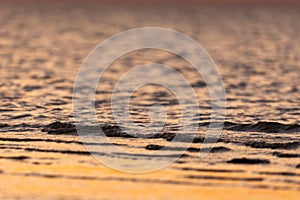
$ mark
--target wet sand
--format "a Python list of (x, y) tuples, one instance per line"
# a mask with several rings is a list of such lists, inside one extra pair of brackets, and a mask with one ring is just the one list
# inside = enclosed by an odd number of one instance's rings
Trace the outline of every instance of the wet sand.
[[(169, 199), (298, 199), (300, 192), (300, 116), (299, 76), (300, 64), (299, 25), (300, 7), (187, 7), (183, 8), (167, 7), (162, 8), (148, 7), (117, 7), (54, 5), (0, 5), (0, 66), (1, 72), (0, 101), (0, 198), (5, 199)], [(130, 152), (126, 159), (152, 159), (148, 154), (157, 152), (171, 140), (180, 121), (177, 116), (180, 111), (174, 94), (164, 88), (151, 85), (142, 87), (135, 92), (130, 111), (136, 123), (146, 125), (149, 121), (148, 111), (143, 107), (158, 103), (166, 106), (169, 113), (164, 131), (146, 139), (136, 138), (119, 130), (111, 114), (110, 105), (111, 92), (118, 79), (127, 71), (133, 67), (147, 62), (158, 62), (175, 68), (188, 78), (194, 88), (199, 100), (200, 114), (193, 117), (193, 123), (200, 125), (195, 139), (184, 155), (174, 163), (160, 171), (139, 175), (124, 173), (108, 168), (91, 156), (76, 133), (72, 116), (72, 90), (78, 68), (85, 57), (98, 43), (110, 36), (124, 30), (142, 26), (155, 26), (175, 29), (189, 35), (200, 43), (209, 53), (216, 63), (222, 75), (227, 95), (227, 113), (223, 131), (221, 136), (209, 155), (200, 160), (198, 156), (205, 133), (210, 120), (211, 108), (209, 95), (204, 81), (198, 76), (190, 64), (174, 55), (156, 50), (145, 50), (131, 53), (122, 57), (110, 66), (96, 92), (96, 108), (99, 121), (110, 141)], [(108, 144), (98, 143), (102, 150), (98, 153), (105, 157), (118, 155), (105, 154)], [(163, 150), (172, 155), (177, 149), (167, 148)]]

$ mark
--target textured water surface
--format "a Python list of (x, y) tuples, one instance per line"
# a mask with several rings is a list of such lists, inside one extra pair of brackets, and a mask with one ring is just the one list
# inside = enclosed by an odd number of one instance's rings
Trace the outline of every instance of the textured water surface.
[[(90, 199), (94, 198), (119, 199), (123, 197), (148, 199), (159, 198), (207, 198), (212, 194), (217, 198), (233, 198), (248, 194), (248, 198), (259, 196), (282, 199), (295, 199), (299, 197), (300, 183), (300, 82), (299, 7), (199, 7), (173, 8), (117, 7), (54, 5), (19, 6), (13, 5), (1, 5), (0, 10), (0, 98), (0, 184), (1, 196), (8, 198), (57, 198), (67, 198)], [(193, 87), (198, 98), (200, 113), (191, 118), (191, 125), (200, 125), (197, 134), (189, 148), (176, 162), (160, 171), (147, 174), (137, 175), (122, 173), (106, 167), (92, 157), (77, 135), (72, 116), (72, 93), (77, 71), (82, 61), (97, 44), (113, 34), (129, 29), (144, 26), (155, 26), (175, 29), (188, 35), (200, 43), (215, 61), (222, 76), (227, 96), (226, 107), (226, 118), (221, 136), (210, 153), (205, 157), (199, 160), (199, 153), (210, 119), (211, 110), (210, 97), (204, 81), (190, 64), (178, 56), (159, 50), (144, 50), (132, 52), (123, 56), (112, 64), (104, 74), (97, 89), (95, 103), (98, 120), (111, 143), (91, 143), (86, 145), (98, 145), (101, 150), (93, 153), (106, 157), (119, 157), (118, 153), (109, 154), (105, 151), (112, 143), (127, 151), (121, 156), (130, 162), (137, 159), (158, 159), (160, 149), (169, 155), (160, 159), (175, 156), (185, 142), (184, 137), (176, 148), (163, 148), (175, 135), (180, 125), (180, 107), (175, 95), (170, 90), (153, 84), (143, 86), (134, 92), (130, 102), (130, 112), (132, 120), (139, 126), (147, 126), (151, 121), (148, 106), (159, 104), (165, 107), (167, 114), (166, 124), (162, 131), (147, 138), (139, 138), (120, 130), (111, 113), (111, 93), (115, 85), (122, 75), (135, 66), (147, 63), (161, 63), (174, 68), (185, 76)]]

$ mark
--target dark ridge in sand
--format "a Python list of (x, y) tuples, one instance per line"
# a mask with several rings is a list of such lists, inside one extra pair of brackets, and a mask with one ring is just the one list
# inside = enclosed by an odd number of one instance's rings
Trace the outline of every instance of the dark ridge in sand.
[(159, 150), (165, 147), (161, 145), (150, 144), (146, 146), (145, 149), (150, 150)]
[[(283, 133), (300, 132), (300, 125), (296, 124), (283, 124), (276, 122), (258, 122), (254, 124), (238, 124), (226, 121), (224, 124), (224, 129), (226, 130), (246, 132), (254, 132), (277, 133)], [(75, 125), (71, 123), (64, 123), (57, 121), (45, 126), (41, 131), (46, 132), (49, 134), (76, 134), (77, 131)], [(104, 124), (99, 126), (107, 137), (121, 137), (132, 138), (137, 137), (123, 132), (119, 126), (108, 124)], [(250, 146), (256, 148), (270, 148), (274, 149), (279, 148), (297, 148), (300, 144), (297, 142), (283, 144), (286, 145), (281, 147), (282, 143), (277, 143), (269, 144), (262, 142), (260, 143), (248, 143), (244, 145)], [(176, 133), (170, 132), (162, 132), (150, 136), (147, 138), (163, 138), (169, 141), (175, 137)], [(82, 129), (86, 129), (88, 133), (90, 131), (97, 130), (96, 127), (82, 126), (78, 126)], [(194, 139), (194, 143), (203, 142), (205, 138), (197, 137)], [(208, 126), (211, 124), (208, 122), (198, 124), (201, 126)], [(0, 124), (0, 127), (7, 127), (7, 124)], [(180, 140), (187, 139), (181, 136)]]
[[(202, 148), (198, 148), (192, 147), (186, 148), (188, 149), (177, 147), (165, 147), (160, 145), (150, 144), (146, 146), (145, 149), (150, 150), (161, 150), (163, 148), (165, 149), (163, 150), (179, 151), (186, 150), (190, 152), (199, 152), (201, 149), (205, 151), (207, 149)], [(231, 149), (224, 147), (214, 147), (209, 151), (212, 153), (226, 152), (231, 151)]]
[(30, 158), (31, 157), (25, 156), (10, 156), (6, 157), (4, 156), (0, 156), (0, 159), (5, 159), (20, 160), (25, 160)]
[(136, 157), (147, 157), (152, 158), (150, 157), (165, 158), (174, 158), (172, 157), (176, 158), (176, 157), (180, 158), (193, 157), (188, 155), (189, 154), (173, 154), (163, 155), (147, 154), (141, 154), (137, 153), (133, 154), (129, 153), (116, 153), (115, 155), (125, 156)]
[(36, 85), (32, 85), (34, 86), (26, 86), (22, 88), (26, 91), (31, 91), (35, 90), (42, 89), (42, 86)]
[(172, 141), (176, 135), (176, 133), (168, 132), (161, 132), (163, 133), (158, 133), (153, 135), (151, 138), (161, 138), (165, 139), (169, 141)]
[(10, 126), (8, 124), (4, 124), (0, 123), (0, 128), (6, 127)]
[(194, 179), (206, 179), (217, 180), (221, 180), (238, 181), (263, 181), (264, 179), (259, 177), (251, 178), (243, 178), (233, 177), (229, 177), (213, 176), (203, 176), (195, 175), (192, 175), (188, 176), (184, 176), (185, 178)]
[(179, 164), (183, 164), (187, 163), (187, 161), (177, 160), (173, 162)]
[[(46, 132), (49, 134), (70, 134), (77, 135), (77, 130), (75, 125), (71, 123), (64, 123), (57, 121), (45, 126), (46, 127), (42, 129), (42, 132)], [(119, 137), (132, 138), (135, 137), (130, 135), (126, 133), (125, 133), (117, 126), (109, 124), (103, 124), (99, 126), (101, 129), (107, 137)], [(98, 131), (98, 127), (94, 126), (78, 126), (78, 128), (79, 128), (86, 131), (86, 133), (94, 133)]]
[(273, 155), (278, 157), (281, 158), (300, 158), (300, 154), (287, 153), (279, 152), (273, 152)]
[(31, 131), (35, 132), (36, 130), (36, 128), (40, 128), (42, 126), (39, 124), (32, 124), (24, 123), (21, 123), (17, 124), (0, 124), (0, 128), (3, 128), (1, 129), (0, 130), (0, 132), (22, 132)]
[[(235, 131), (248, 132), (256, 132), (275, 133), (283, 133), (300, 132), (300, 125), (296, 124), (284, 124), (276, 122), (265, 122), (265, 121), (254, 123), (256, 124), (239, 124), (227, 121), (225, 121), (224, 124), (224, 129), (227, 130)], [(199, 123), (200, 126), (208, 126), (211, 124), (208, 122), (204, 122), (206, 123)]]
[(14, 116), (9, 119), (19, 119), (33, 116), (30, 114), (24, 114), (22, 115)]
[[(57, 174), (35, 173), (13, 173), (10, 175), (18, 176), (35, 177), (39, 177), (53, 179), (72, 179), (79, 180), (112, 181), (120, 181), (125, 182), (123, 181), (138, 183), (142, 182), (145, 183), (161, 184), (182, 185), (206, 186), (216, 186), (220, 184), (215, 183), (210, 183), (192, 182), (188, 181), (172, 180), (168, 179), (164, 180), (159, 179), (139, 178), (114, 177), (105, 177), (87, 176), (65, 175), (61, 174)], [(292, 188), (291, 187), (283, 186), (271, 186), (263, 184), (255, 185), (248, 185), (248, 187), (257, 188), (267, 188), (275, 190), (277, 189), (286, 190), (292, 190)], [(195, 176), (191, 176), (185, 178), (191, 178), (189, 179), (196, 178), (200, 178), (215, 180), (220, 177), (223, 180), (229, 180), (238, 181), (237, 179), (233, 178), (209, 176), (205, 176), (199, 177)], [(248, 182), (257, 181), (263, 181), (262, 178), (244, 178), (244, 181), (250, 181)], [(223, 186), (227, 184), (223, 183), (219, 185)]]
[(152, 157), (159, 158), (173, 158), (180, 157), (178, 158), (192, 157), (187, 154), (177, 154), (161, 155), (150, 154), (152, 155), (145, 154), (133, 153), (134, 154), (126, 153), (117, 153), (109, 154), (102, 152), (92, 152), (88, 151), (70, 150), (60, 150), (50, 149), (30, 148), (24, 148), (23, 150), (31, 152), (37, 152), (54, 153), (67, 154), (71, 154), (85, 156), (94, 155), (112, 157), (119, 157), (133, 159), (137, 159), (137, 157), (152, 158)]
[(50, 134), (65, 134), (76, 133), (76, 130), (75, 125), (74, 125), (70, 123), (64, 123), (56, 121), (57, 122), (54, 122), (46, 126), (41, 130), (44, 132), (46, 132)]
[(232, 159), (228, 161), (227, 162), (227, 163), (236, 164), (270, 164), (270, 161), (265, 159), (259, 159), (243, 158), (235, 158), (233, 159)]
[[(12, 138), (0, 137), (0, 141), (4, 141), (19, 142), (49, 142), (60, 143), (64, 143), (68, 144), (71, 143), (79, 144), (83, 144), (82, 142), (78, 141), (58, 140), (60, 139), (50, 139), (34, 138)], [(99, 143), (94, 143), (97, 144)], [(92, 144), (94, 144), (93, 142)]]
[(295, 173), (291, 172), (258, 172), (258, 174), (267, 175), (272, 175), (287, 176), (300, 176), (300, 174)]
[[(297, 149), (300, 145), (300, 141), (282, 142), (273, 142), (253, 140), (243, 141), (233, 140), (229, 138), (207, 138), (203, 136), (177, 135), (175, 142), (184, 142), (203, 143), (204, 141), (207, 143), (213, 143), (217, 142), (241, 144), (252, 148), (279, 149)], [(87, 134), (89, 133), (93, 134), (98, 132), (100, 127), (104, 134), (108, 137), (135, 138), (137, 137), (153, 139), (160, 138), (165, 139), (168, 141), (174, 141), (174, 137), (176, 136), (176, 132), (170, 132), (167, 130), (148, 136), (135, 134), (136, 135), (130, 135), (122, 131), (120, 127), (110, 124), (102, 124), (98, 127), (88, 126), (77, 126), (82, 130), (84, 130)], [(229, 122), (225, 122), (224, 129), (231, 130), (236, 129), (236, 131), (246, 131), (247, 128), (249, 132), (256, 130), (264, 131), (269, 133), (273, 132), (290, 131), (292, 130), (295, 131), (299, 128), (296, 124), (289, 125), (271, 122), (259, 122), (255, 124), (251, 125), (247, 124), (237, 124)], [(49, 134), (68, 134), (77, 135), (77, 131), (75, 125), (71, 123), (63, 123), (58, 121), (50, 124), (46, 126), (42, 129), (43, 132), (47, 132)], [(73, 141), (56, 140), (42, 139), (34, 139), (24, 138), (24, 142), (28, 140), (33, 141), (37, 140), (40, 141), (54, 142), (75, 143), (82, 144), (81, 142)], [(216, 147), (211, 150), (212, 153), (219, 152), (224, 152), (232, 150), (225, 147)], [(164, 147), (159, 145), (151, 144), (145, 147), (148, 150), (158, 150)], [(199, 152), (201, 148), (187, 148), (187, 151), (192, 152)], [(165, 150), (182, 150), (180, 149), (172, 149), (168, 148)], [(210, 123), (202, 123), (207, 127)], [(8, 138), (0, 138), (0, 140), (8, 140)], [(16, 139), (11, 138), (12, 141)], [(23, 139), (17, 139), (22, 141)]]
[(214, 147), (210, 150), (210, 149), (206, 148), (208, 149), (204, 148), (201, 149), (205, 151), (203, 152), (207, 152), (209, 150), (211, 151), (209, 152), (213, 153), (217, 153), (228, 152), (232, 150), (230, 148), (219, 146), (221, 147)]
[(198, 184), (192, 182), (182, 181), (165, 180), (153, 179), (142, 179), (134, 178), (114, 177), (102, 177), (104, 178), (93, 176), (75, 176), (69, 175), (55, 174), (51, 174), (31, 173), (16, 173), (13, 175), (24, 176), (33, 176), (47, 178), (58, 178), (69, 179), (88, 180), (92, 180), (111, 181), (124, 181), (139, 182), (152, 183), (171, 184), (177, 184), (198, 185)]
[(249, 146), (253, 148), (261, 148), (278, 149), (295, 149), (299, 147), (300, 146), (300, 142), (290, 142), (274, 143), (270, 143), (263, 141), (251, 141), (243, 143), (247, 146)]
[(191, 84), (192, 87), (206, 87), (206, 83), (203, 81), (198, 81), (196, 82)]
[[(79, 129), (84, 130), (87, 134), (89, 133), (93, 134), (99, 131), (99, 127), (100, 127), (104, 134), (108, 137), (116, 137), (131, 138), (135, 138), (139, 136), (144, 137), (146, 136), (142, 135), (143, 134), (137, 135), (130, 135), (122, 131), (121, 128), (115, 125), (106, 123), (107, 124), (101, 124), (98, 128), (97, 126), (78, 126)], [(77, 135), (77, 131), (76, 126), (72, 123), (68, 123), (56, 121), (56, 122), (51, 123), (40, 130), (43, 132), (47, 132), (49, 134), (68, 134)], [(152, 135), (150, 135), (146, 138), (163, 138), (169, 141), (173, 139), (176, 135), (176, 133), (168, 132), (162, 132)]]
[(242, 173), (246, 171), (242, 170), (237, 170), (221, 169), (211, 169), (199, 168), (183, 167), (182, 168), (178, 168), (178, 169), (186, 171), (190, 171), (205, 172), (210, 172), (225, 173)]
[(52, 163), (48, 162), (32, 162), (33, 165), (52, 165)]
[(108, 124), (104, 124), (100, 126), (102, 130), (107, 137), (120, 137), (129, 138), (133, 138), (136, 136), (130, 135), (122, 131), (121, 128), (115, 125)]
[(11, 147), (0, 146), (0, 149), (4, 149), (17, 150), (21, 150), (24, 148), (19, 147), (15, 147), (9, 146)]
[[(71, 144), (88, 145), (97, 145), (108, 146), (112, 145), (123, 146), (127, 146), (126, 144), (112, 143), (106, 143), (90, 142), (86, 142), (84, 143), (80, 141), (68, 140), (51, 139), (33, 138), (1, 138), (0, 136), (0, 141), (20, 142), (35, 142), (39, 143), (40, 142), (57, 143)], [(0, 147), (1, 148), (6, 148), (4, 147)]]
[(25, 151), (35, 152), (39, 152), (54, 153), (68, 154), (83, 155), (89, 155), (93, 154), (100, 155), (98, 154), (102, 155), (106, 155), (104, 153), (94, 152), (83, 151), (63, 150), (47, 149), (31, 148), (24, 148)]

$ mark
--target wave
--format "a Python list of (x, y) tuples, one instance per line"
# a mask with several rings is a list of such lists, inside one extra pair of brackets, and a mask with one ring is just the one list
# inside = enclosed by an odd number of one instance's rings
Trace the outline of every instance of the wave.
[[(300, 132), (300, 125), (296, 124), (284, 124), (277, 122), (267, 122), (263, 121), (252, 124), (246, 123), (248, 124), (239, 124), (227, 121), (225, 121), (224, 124), (223, 129), (232, 131), (251, 132), (256, 132), (275, 133), (283, 133)], [(211, 124), (208, 122), (204, 122), (206, 123), (201, 123), (198, 125), (203, 126), (208, 126)], [(211, 122), (217, 124), (221, 122)]]

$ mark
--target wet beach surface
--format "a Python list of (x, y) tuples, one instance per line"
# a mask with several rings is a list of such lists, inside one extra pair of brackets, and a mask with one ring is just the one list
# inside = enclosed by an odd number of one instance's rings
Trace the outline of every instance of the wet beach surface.
[[(52, 199), (119, 199), (125, 197), (129, 199), (201, 198), (229, 199), (242, 198), (298, 199), (300, 191), (300, 80), (299, 7), (187, 7), (183, 8), (167, 7), (163, 8), (147, 7), (117, 7), (54, 5), (16, 5), (2, 4), (0, 8), (0, 79), (0, 153), (0, 195), (2, 199), (16, 198), (33, 199), (47, 198)], [(168, 114), (164, 130), (148, 138), (137, 138), (119, 129), (112, 116), (110, 101), (114, 86), (121, 76), (135, 66), (154, 62), (164, 64), (174, 68), (187, 77), (194, 89), (199, 101), (200, 113), (192, 118), (192, 123), (199, 125), (199, 130), (193, 142), (184, 154), (174, 163), (160, 171), (138, 175), (119, 172), (105, 166), (91, 156), (76, 133), (72, 112), (72, 93), (77, 71), (82, 61), (97, 44), (112, 35), (128, 29), (144, 26), (155, 26), (175, 29), (190, 36), (201, 44), (215, 61), (222, 75), (227, 97), (226, 118), (221, 136), (209, 155), (199, 160), (199, 151), (209, 123), (211, 111), (210, 98), (204, 80), (199, 77), (191, 65), (176, 55), (158, 50), (143, 50), (124, 55), (110, 66), (97, 89), (95, 103), (98, 120), (110, 141), (128, 152), (127, 160), (152, 159), (153, 153), (158, 152), (173, 138), (180, 123), (180, 108), (174, 94), (165, 88), (154, 85), (146, 85), (135, 91), (131, 100), (130, 112), (135, 123), (143, 126), (149, 123), (149, 110), (144, 109), (157, 103), (165, 106)], [(97, 153), (104, 157), (119, 156), (116, 154), (105, 154), (109, 143), (96, 143), (102, 149)], [(170, 156), (174, 156), (178, 149), (164, 148)]]

